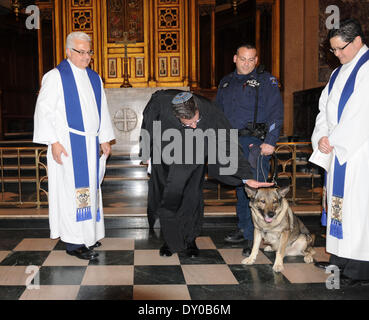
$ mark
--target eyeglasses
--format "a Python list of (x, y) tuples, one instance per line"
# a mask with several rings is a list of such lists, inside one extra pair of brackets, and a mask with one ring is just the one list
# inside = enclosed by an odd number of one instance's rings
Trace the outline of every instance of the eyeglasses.
[(87, 55), (91, 56), (95, 53), (94, 52), (93, 50), (88, 51), (88, 52), (77, 50), (73, 48), (71, 49), (76, 52), (82, 56)]
[(330, 52), (335, 53), (337, 51), (342, 51), (351, 43), (353, 42), (351, 41), (347, 43), (344, 47), (340, 48), (334, 48), (336, 49), (330, 48), (329, 50)]
[(185, 124), (181, 122), (181, 123), (184, 128), (188, 128), (193, 126), (194, 125), (198, 126), (197, 125), (201, 120), (201, 116), (199, 119), (192, 122), (188, 124)]

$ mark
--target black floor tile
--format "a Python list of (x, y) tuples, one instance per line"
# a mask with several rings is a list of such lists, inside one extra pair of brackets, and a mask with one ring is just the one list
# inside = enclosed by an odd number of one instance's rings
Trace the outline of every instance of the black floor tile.
[(148, 231), (146, 234), (142, 234), (140, 238), (135, 238), (135, 249), (145, 250), (149, 250), (158, 249), (163, 245), (164, 241), (159, 232), (155, 231)]
[(15, 251), (11, 253), (0, 263), (1, 266), (26, 266), (30, 265), (41, 266), (44, 262), (50, 253), (49, 251)]
[(0, 238), (0, 250), (3, 251), (13, 250), (23, 239), (23, 236), (22, 238), (18, 238), (10, 235), (9, 238)]
[(133, 265), (134, 261), (134, 251), (132, 250), (116, 250), (106, 251), (98, 250), (100, 251), (95, 251), (100, 255), (95, 259), (90, 261), (88, 265)]
[(229, 265), (230, 269), (239, 283), (248, 287), (252, 288), (256, 287), (263, 286), (270, 288), (277, 288), (284, 285), (289, 283), (288, 279), (284, 277), (282, 273), (275, 273), (272, 269), (272, 265), (261, 264), (259, 265), (254, 265), (250, 266), (244, 265)]
[(134, 285), (142, 285), (163, 284), (185, 284), (185, 281), (181, 266), (135, 266), (134, 273)]
[(81, 286), (77, 298), (77, 300), (133, 300), (133, 286), (103, 286)]
[(60, 239), (56, 245), (53, 250), (66, 250), (66, 244), (62, 241)]
[(39, 273), (39, 277), (40, 285), (80, 285), (83, 279), (86, 269), (86, 267), (64, 266), (54, 266), (50, 267), (46, 266), (41, 266)]
[(179, 259), (181, 264), (183, 265), (190, 264), (225, 264), (225, 262), (222, 257), (217, 250), (200, 250), (199, 252), (199, 256), (197, 257), (188, 257), (185, 252), (182, 252), (178, 254)]
[(0, 286), (0, 300), (18, 300), (23, 293), (26, 288), (25, 286)]
[(239, 285), (188, 285), (188, 289), (192, 300), (240, 300), (247, 299), (246, 291), (244, 287)]

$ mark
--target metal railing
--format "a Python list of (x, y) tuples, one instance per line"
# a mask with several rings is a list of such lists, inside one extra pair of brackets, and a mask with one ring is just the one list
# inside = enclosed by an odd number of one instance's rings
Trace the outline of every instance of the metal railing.
[[(319, 174), (314, 173), (314, 171), (308, 172), (297, 172), (297, 164), (307, 164), (307, 157), (305, 161), (299, 160), (296, 154), (303, 153), (309, 156), (312, 152), (311, 142), (281, 142), (277, 144), (275, 151), (277, 155), (277, 167), (283, 169), (278, 172), (278, 179), (289, 179), (291, 190), (289, 199), (295, 205), (297, 201), (309, 199), (305, 197), (297, 197), (297, 178), (307, 178), (311, 179), (311, 189), (310, 198), (319, 202), (321, 198), (317, 198), (314, 191), (314, 178), (319, 177)], [(223, 185), (217, 183), (217, 197), (210, 199), (206, 199), (205, 202), (209, 204), (220, 202), (228, 203), (229, 202), (234, 202), (236, 196), (234, 191), (234, 198), (232, 199), (222, 197)]]
[(47, 200), (48, 195), (47, 191), (42, 185), (47, 182), (47, 175), (46, 154), (47, 148), (43, 147), (0, 147), (0, 162), (1, 192), (0, 205), (19, 206), (35, 205), (38, 209), (43, 205), (48, 205), (48, 200), (41, 201), (43, 193)]
[[(46, 162), (46, 147), (0, 147), (0, 165), (1, 191), (0, 206), (35, 206), (38, 208), (48, 205), (47, 176), (48, 174)], [(311, 143), (307, 142), (290, 142), (288, 143), (278, 143), (276, 149), (278, 165), (281, 169), (278, 174), (278, 179), (289, 179), (291, 187), (290, 199), (294, 205), (300, 199), (307, 199), (297, 197), (297, 179), (303, 177), (311, 179), (311, 199), (319, 200), (314, 193), (314, 178), (319, 177), (319, 175), (313, 172), (302, 173), (297, 171), (297, 165), (302, 162), (297, 157), (297, 153), (303, 153), (309, 155), (311, 152)], [(224, 202), (235, 202), (236, 198), (234, 188), (226, 187), (219, 183), (215, 182), (216, 186), (215, 194), (209, 198), (205, 198), (205, 202), (209, 204)], [(106, 178), (106, 180), (115, 180), (119, 179), (128, 180), (135, 180), (122, 176), (111, 176)], [(229, 192), (227, 197), (221, 196), (225, 193)], [(302, 164), (307, 163), (307, 160)]]

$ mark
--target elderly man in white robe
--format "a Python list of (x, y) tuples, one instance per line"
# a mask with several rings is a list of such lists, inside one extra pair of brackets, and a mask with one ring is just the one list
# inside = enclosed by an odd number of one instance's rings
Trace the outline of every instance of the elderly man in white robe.
[(369, 199), (368, 192), (369, 170), (369, 49), (363, 42), (363, 34), (359, 21), (352, 19), (341, 22), (339, 29), (334, 29), (329, 31), (330, 50), (340, 61), (342, 65), (333, 72), (330, 79), (320, 98), (319, 105), (320, 112), (317, 117), (314, 131), (312, 137), (313, 152), (310, 161), (319, 165), (326, 169), (326, 204), (322, 219), (323, 225), (325, 220), (327, 228), (326, 249), (331, 255), (329, 263), (316, 262), (316, 266), (325, 267), (332, 265), (339, 267), (341, 284), (348, 286), (369, 284)]
[[(66, 249), (67, 253), (81, 259), (91, 260), (99, 256), (93, 249), (101, 245), (100, 241), (105, 235), (102, 200), (100, 185), (99, 170), (105, 167), (105, 161), (111, 151), (110, 141), (114, 139), (114, 135), (103, 86), (101, 79), (97, 73), (88, 68), (92, 54), (90, 37), (82, 32), (74, 32), (68, 35), (66, 42), (66, 49), (67, 59), (62, 61), (57, 67), (44, 75), (36, 106), (34, 118), (34, 142), (48, 145), (47, 159), (48, 171), (50, 237), (54, 239), (59, 238), (66, 243)], [(103, 154), (100, 158), (100, 147)]]

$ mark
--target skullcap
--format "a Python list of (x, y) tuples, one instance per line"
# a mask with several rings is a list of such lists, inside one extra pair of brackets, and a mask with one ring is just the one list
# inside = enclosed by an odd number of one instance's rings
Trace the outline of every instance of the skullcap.
[(182, 92), (180, 93), (179, 93), (173, 98), (172, 103), (173, 104), (181, 104), (187, 101), (193, 96), (191, 92)]

